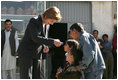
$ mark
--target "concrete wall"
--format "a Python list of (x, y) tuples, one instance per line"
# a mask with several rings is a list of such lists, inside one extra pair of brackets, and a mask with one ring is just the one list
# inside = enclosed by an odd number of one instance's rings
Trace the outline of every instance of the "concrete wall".
[(112, 1), (93, 1), (92, 4), (92, 23), (93, 27), (92, 25), (92, 30), (97, 29), (99, 32), (99, 38), (102, 38), (103, 33), (104, 34), (108, 34), (109, 35), (109, 39), (111, 42), (113, 35), (113, 28), (114, 30), (113, 25), (114, 25), (113, 16), (113, 12)]
[(68, 27), (68, 32), (70, 27), (70, 26), (75, 23), (78, 22), (82, 23), (85, 27), (85, 30), (90, 33), (91, 33), (92, 29), (91, 30), (92, 22), (91, 14), (92, 14), (91, 8), (92, 6), (90, 1), (48, 1), (46, 4), (47, 8), (51, 6), (56, 6), (60, 9), (62, 17), (61, 23), (67, 23)]

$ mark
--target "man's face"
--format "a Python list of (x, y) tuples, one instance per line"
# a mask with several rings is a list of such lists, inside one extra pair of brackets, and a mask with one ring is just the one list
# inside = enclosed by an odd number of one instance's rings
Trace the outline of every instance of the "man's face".
[(75, 38), (75, 34), (74, 30), (70, 30), (70, 35), (69, 33), (70, 38), (74, 39)]
[(6, 30), (9, 31), (10, 30), (12, 25), (11, 22), (6, 22), (5, 25)]
[(77, 39), (79, 35), (78, 33), (80, 33), (76, 30), (74, 29), (72, 30), (71, 28), (70, 32), (69, 37), (70, 35), (70, 38), (77, 40)]
[(95, 31), (94, 33), (93, 31), (93, 35), (96, 39), (98, 37), (98, 33)]

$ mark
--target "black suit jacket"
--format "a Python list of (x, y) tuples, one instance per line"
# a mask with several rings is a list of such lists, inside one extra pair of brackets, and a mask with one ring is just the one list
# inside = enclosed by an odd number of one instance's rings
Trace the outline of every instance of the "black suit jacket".
[(44, 37), (43, 28), (43, 24), (41, 16), (37, 17), (39, 18), (31, 18), (31, 21), (30, 19), (28, 26), (27, 24), (27, 29), (26, 30), (23, 38), (19, 46), (18, 51), (19, 55), (23, 54), (24, 55), (28, 55), (33, 56), (33, 54), (37, 53), (37, 49), (39, 46), (45, 44), (43, 45), (53, 46), (53, 44), (54, 40), (52, 39), (46, 38)]

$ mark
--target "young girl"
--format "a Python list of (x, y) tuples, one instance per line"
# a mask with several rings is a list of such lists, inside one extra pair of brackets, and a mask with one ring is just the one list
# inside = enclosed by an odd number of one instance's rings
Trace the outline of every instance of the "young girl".
[(64, 51), (68, 52), (66, 54), (66, 58), (67, 64), (63, 69), (61, 68), (58, 69), (56, 74), (56, 78), (61, 79), (77, 79), (82, 77), (80, 76), (82, 76), (80, 72), (79, 73), (75, 67), (77, 64), (78, 66), (78, 56), (79, 58), (78, 50), (79, 44), (76, 40), (70, 39), (68, 40), (67, 40), (66, 44), (64, 46)]

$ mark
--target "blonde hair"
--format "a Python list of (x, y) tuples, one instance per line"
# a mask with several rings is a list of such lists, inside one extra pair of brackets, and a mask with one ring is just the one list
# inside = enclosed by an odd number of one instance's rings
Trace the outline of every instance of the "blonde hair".
[(60, 11), (57, 7), (53, 6), (49, 8), (43, 13), (43, 17), (49, 19), (54, 19), (58, 21), (59, 22), (60, 21), (62, 17), (61, 16)]

